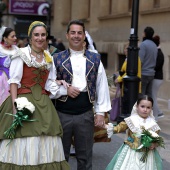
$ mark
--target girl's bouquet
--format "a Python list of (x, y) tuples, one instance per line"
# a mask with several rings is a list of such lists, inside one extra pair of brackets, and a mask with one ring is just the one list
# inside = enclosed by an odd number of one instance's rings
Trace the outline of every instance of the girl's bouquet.
[(16, 114), (12, 114), (6, 113), (7, 114), (13, 116), (14, 118), (12, 125), (8, 128), (8, 130), (4, 132), (5, 137), (11, 139), (12, 141), (15, 137), (17, 127), (22, 126), (22, 121), (37, 121), (35, 120), (31, 120), (30, 118), (35, 110), (35, 106), (30, 102), (28, 101), (26, 97), (21, 97), (16, 99), (15, 100), (14, 105), (15, 105), (17, 112)]
[(141, 137), (141, 144), (137, 149), (137, 151), (141, 151), (142, 148), (142, 152), (144, 152), (140, 160), (140, 161), (145, 162), (147, 160), (148, 154), (150, 150), (149, 147), (150, 147), (152, 143), (156, 143), (158, 147), (159, 146), (165, 148), (164, 145), (165, 145), (164, 142), (163, 138), (158, 135), (158, 134), (151, 130), (146, 130), (142, 125), (141, 130), (142, 128), (142, 133), (140, 134), (136, 134), (136, 136)]

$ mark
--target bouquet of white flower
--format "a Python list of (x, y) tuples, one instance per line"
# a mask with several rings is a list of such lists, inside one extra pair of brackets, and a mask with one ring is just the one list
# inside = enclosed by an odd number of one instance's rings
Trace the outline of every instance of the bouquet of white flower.
[(140, 161), (145, 162), (147, 160), (148, 154), (150, 150), (149, 147), (150, 147), (152, 143), (156, 143), (158, 147), (159, 146), (165, 148), (164, 145), (165, 145), (164, 142), (163, 138), (158, 135), (158, 134), (151, 130), (146, 130), (142, 125), (141, 130), (142, 128), (142, 133), (140, 134), (134, 134), (137, 136), (141, 138), (141, 145), (135, 150), (144, 152), (140, 160)]
[(22, 121), (36, 121), (35, 119), (33, 120), (34, 119), (31, 120), (29, 119), (32, 115), (35, 110), (35, 106), (30, 102), (28, 101), (26, 97), (22, 97), (15, 99), (14, 105), (15, 105), (17, 112), (16, 114), (12, 114), (6, 113), (7, 114), (13, 116), (14, 118), (12, 125), (8, 128), (8, 130), (4, 132), (4, 135), (8, 138), (12, 140), (15, 138), (16, 130), (18, 126), (23, 126), (22, 123)]

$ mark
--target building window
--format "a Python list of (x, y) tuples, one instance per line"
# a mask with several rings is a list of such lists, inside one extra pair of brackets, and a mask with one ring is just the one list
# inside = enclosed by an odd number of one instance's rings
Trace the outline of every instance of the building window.
[(160, 6), (160, 0), (154, 0), (153, 3), (153, 7), (155, 8), (159, 8)]
[(108, 61), (108, 54), (106, 53), (102, 53), (101, 51), (100, 56), (101, 54), (101, 60), (105, 69), (107, 69), (108, 64), (107, 59)]
[(118, 70), (121, 70), (123, 64), (126, 58), (126, 55), (122, 54), (118, 55)]

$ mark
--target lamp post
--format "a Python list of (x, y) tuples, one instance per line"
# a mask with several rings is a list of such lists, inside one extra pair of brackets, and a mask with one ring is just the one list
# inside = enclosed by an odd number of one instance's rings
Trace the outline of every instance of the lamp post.
[(138, 69), (138, 50), (139, 52), (138, 43), (138, 38), (137, 34), (138, 30), (138, 22), (139, 4), (139, 0), (133, 0), (132, 12), (131, 25), (131, 29), (129, 43), (127, 59), (127, 68), (126, 70), (127, 74), (128, 75), (123, 78), (123, 96), (121, 102), (121, 112), (117, 120), (118, 123), (122, 121), (127, 117), (130, 116), (132, 108), (136, 101), (138, 97), (139, 85), (139, 81), (141, 80), (137, 77)]
[(0, 0), (0, 29), (2, 25), (2, 20), (3, 12), (6, 8), (6, 3), (2, 0)]

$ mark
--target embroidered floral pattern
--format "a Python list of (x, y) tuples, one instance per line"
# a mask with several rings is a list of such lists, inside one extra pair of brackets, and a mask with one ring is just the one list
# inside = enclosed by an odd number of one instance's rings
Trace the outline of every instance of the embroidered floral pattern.
[[(96, 88), (96, 81), (98, 72), (98, 68), (100, 63), (100, 55), (95, 53), (92, 53), (88, 51), (86, 51), (85, 54), (86, 60), (87, 58), (86, 65), (86, 72), (87, 88), (89, 96), (91, 102), (94, 102), (95, 98)], [(62, 79), (70, 83), (72, 82), (72, 78), (73, 74), (71, 64), (70, 58), (70, 54), (68, 50), (67, 50), (62, 53), (60, 53), (54, 57), (54, 62), (56, 66), (57, 72), (57, 79), (60, 80)], [(62, 98), (60, 98), (60, 100), (65, 101), (67, 100), (67, 96), (62, 96)]]

